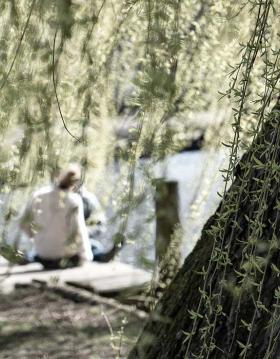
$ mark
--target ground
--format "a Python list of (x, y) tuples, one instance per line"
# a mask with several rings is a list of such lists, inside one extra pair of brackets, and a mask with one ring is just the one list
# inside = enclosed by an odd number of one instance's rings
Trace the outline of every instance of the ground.
[(74, 358), (85, 359), (89, 358), (98, 359), (125, 358), (135, 342), (141, 328), (140, 320), (126, 312), (104, 305), (91, 305), (84, 303), (75, 303), (71, 300), (65, 299), (54, 293), (36, 288), (21, 288), (8, 295), (0, 294), (0, 359), (9, 358), (31, 359), (46, 358)]

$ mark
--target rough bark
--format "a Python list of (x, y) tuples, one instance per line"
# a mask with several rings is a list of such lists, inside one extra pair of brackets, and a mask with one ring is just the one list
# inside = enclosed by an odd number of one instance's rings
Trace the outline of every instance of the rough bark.
[[(273, 109), (272, 113), (249, 150), (241, 159), (235, 171), (235, 177), (231, 187), (215, 213), (204, 226), (201, 237), (192, 253), (187, 257), (184, 264), (158, 303), (136, 345), (130, 354), (128, 358), (162, 359), (197, 358), (200, 352), (200, 358), (211, 358), (217, 359), (242, 357), (242, 346), (237, 342), (246, 343), (248, 336), (248, 331), (241, 320), (251, 323), (256, 307), (257, 290), (252, 285), (238, 297), (230, 290), (230, 286), (238, 288), (239, 278), (235, 271), (242, 271), (241, 263), (248, 240), (250, 220), (254, 219), (260, 209), (259, 204), (250, 194), (262, 189), (263, 181), (267, 176), (263, 168), (253, 165), (248, 170), (248, 164), (257, 161), (271, 164), (271, 174), (268, 178), (268, 196), (261, 220), (262, 228), (261, 242), (254, 245), (255, 256), (266, 261), (261, 299), (266, 308), (257, 308), (257, 313), (251, 333), (251, 346), (245, 357), (251, 359), (280, 358), (280, 342), (278, 338), (280, 334), (280, 320), (276, 322), (273, 334), (274, 346), (268, 356), (267, 351), (271, 330), (269, 323), (272, 313), (279, 310), (275, 305), (276, 301), (273, 297), (276, 289), (279, 285), (279, 275), (272, 270), (272, 264), (280, 268), (279, 240), (280, 236), (278, 214), (279, 216), (279, 183), (272, 169), (273, 165), (280, 166), (280, 154), (279, 105)], [(235, 204), (237, 200), (235, 194), (240, 193), (241, 183), (246, 184), (241, 193), (238, 210), (230, 216), (225, 225), (225, 236), (221, 248), (229, 251), (229, 258), (232, 263), (226, 267), (226, 285), (223, 291), (221, 303), (223, 313), (217, 317), (214, 336), (216, 346), (207, 356), (206, 352), (200, 351), (203, 339), (202, 330), (206, 322), (204, 314), (206, 309), (201, 309), (202, 318), (198, 322), (186, 357), (187, 342), (185, 333), (192, 331), (193, 323), (191, 319), (190, 310), (196, 311), (201, 297), (199, 289), (203, 288), (204, 278), (199, 272), (208, 266), (215, 237), (208, 231), (222, 221), (221, 217), (225, 201), (227, 205)], [(215, 266), (211, 266), (206, 288), (211, 290), (213, 295), (221, 288), (222, 270), (215, 271)], [(277, 240), (275, 248), (269, 251), (267, 244), (271, 242), (273, 231)], [(260, 281), (262, 273), (256, 273), (256, 280)], [(211, 323), (215, 313), (209, 313)], [(275, 149), (273, 158), (269, 147)], [(239, 310), (238, 299), (241, 305)]]

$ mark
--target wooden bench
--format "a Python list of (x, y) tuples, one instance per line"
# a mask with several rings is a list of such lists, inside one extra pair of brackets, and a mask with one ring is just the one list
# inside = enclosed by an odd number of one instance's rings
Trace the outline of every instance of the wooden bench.
[(141, 287), (151, 280), (152, 274), (144, 270), (136, 268), (128, 264), (122, 263), (117, 261), (113, 261), (108, 263), (87, 263), (80, 267), (58, 270), (43, 270), (41, 264), (35, 263), (19, 266), (18, 265), (10, 266), (6, 262), (0, 262), (0, 290), (3, 292), (9, 292), (13, 290), (17, 284), (27, 284), (33, 281), (40, 281), (52, 284), (71, 284), (82, 288), (86, 288), (96, 293), (103, 294)]

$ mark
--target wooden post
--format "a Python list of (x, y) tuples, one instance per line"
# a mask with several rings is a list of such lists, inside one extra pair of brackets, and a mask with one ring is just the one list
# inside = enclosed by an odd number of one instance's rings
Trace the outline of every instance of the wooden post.
[(164, 182), (162, 179), (157, 182), (156, 187), (155, 201), (156, 213), (156, 258), (160, 263), (167, 253), (168, 248), (170, 247), (173, 235), (175, 230), (178, 226), (180, 222), (179, 219), (179, 215), (178, 186), (178, 182), (172, 181)]
[(169, 284), (178, 270), (180, 265), (181, 253), (180, 254), (181, 240), (181, 234), (178, 230), (180, 229), (178, 191), (178, 183), (174, 181), (170, 181), (166, 182), (162, 179), (157, 181), (155, 188), (156, 225), (156, 240), (155, 244), (156, 260), (156, 264), (153, 277), (148, 295), (149, 299), (149, 308), (152, 309), (164, 290)]

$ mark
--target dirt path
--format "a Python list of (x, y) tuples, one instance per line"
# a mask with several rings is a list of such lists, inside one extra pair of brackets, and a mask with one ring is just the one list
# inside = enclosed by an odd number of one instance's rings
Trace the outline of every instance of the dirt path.
[(8, 295), (0, 294), (0, 358), (36, 359), (41, 358), (73, 358), (84, 359), (91, 358), (96, 359), (125, 358), (128, 352), (137, 338), (143, 322), (126, 312), (104, 305), (98, 305), (92, 306), (85, 303), (79, 304), (67, 299), (62, 298), (57, 294), (34, 288), (21, 288)]

